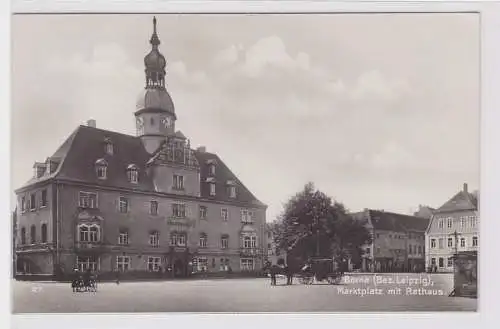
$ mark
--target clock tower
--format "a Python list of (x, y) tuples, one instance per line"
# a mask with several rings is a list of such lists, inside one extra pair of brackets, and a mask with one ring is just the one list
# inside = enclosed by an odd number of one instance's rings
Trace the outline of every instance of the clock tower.
[(145, 87), (139, 96), (137, 101), (135, 114), (136, 122), (137, 136), (141, 138), (147, 151), (152, 155), (169, 136), (175, 134), (175, 122), (177, 118), (175, 112), (174, 104), (165, 86), (166, 64), (165, 58), (159, 51), (160, 40), (157, 34), (156, 23), (156, 18), (153, 18), (153, 33), (150, 40), (151, 50), (144, 58), (145, 72)]

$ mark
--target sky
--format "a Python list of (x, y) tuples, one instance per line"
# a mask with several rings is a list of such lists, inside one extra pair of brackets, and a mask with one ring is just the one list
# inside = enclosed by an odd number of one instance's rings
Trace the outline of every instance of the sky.
[[(439, 207), (468, 183), (470, 191), (479, 188), (480, 41), (479, 16), (474, 14), (423, 14), (177, 15), (157, 15), (161, 51), (167, 60), (167, 89), (173, 98), (178, 118), (176, 125), (191, 141), (192, 147), (203, 146), (219, 156), (258, 199), (268, 205), (267, 220), (273, 220), (281, 212), (283, 204), (309, 181), (353, 212), (367, 208), (406, 213), (416, 210), (419, 204)], [(74, 130), (89, 119), (95, 119), (99, 128), (135, 135), (135, 103), (145, 84), (143, 57), (150, 51), (149, 39), (152, 32), (152, 15), (15, 15), (12, 20), (12, 48), (11, 183), (13, 191), (32, 177), (34, 161), (45, 161)]]

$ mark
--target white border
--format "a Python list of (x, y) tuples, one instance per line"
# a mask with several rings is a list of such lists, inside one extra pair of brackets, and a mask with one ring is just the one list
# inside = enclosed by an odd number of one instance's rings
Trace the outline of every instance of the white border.
[[(256, 1), (243, 3), (234, 1), (210, 2), (206, 1), (118, 0), (103, 1), (91, 0), (13, 0), (12, 12), (156, 12), (266, 12), (387, 11), (480, 11), (482, 26), (482, 93), (481, 132), (481, 212), (480, 297), (479, 302), (480, 314), (448, 313), (432, 314), (409, 314), (395, 313), (383, 315), (375, 314), (298, 315), (294, 314), (253, 316), (249, 315), (184, 315), (152, 314), (88, 315), (22, 315), (14, 317), (15, 326), (8, 325), (4, 328), (136, 328), (146, 325), (150, 327), (166, 326), (185, 327), (197, 326), (210, 327), (269, 327), (276, 326), (305, 327), (314, 326), (339, 327), (357, 325), (372, 328), (376, 326), (387, 328), (397, 327), (416, 328), (441, 326), (446, 327), (480, 327), (492, 325), (497, 302), (498, 280), (496, 275), (499, 271), (494, 242), (500, 229), (500, 223), (493, 202), (495, 195), (500, 195), (500, 176), (495, 169), (500, 168), (500, 129), (495, 129), (500, 122), (500, 95), (498, 91), (500, 84), (500, 4), (492, 2), (425, 2), (354, 2)], [(0, 86), (1, 112), (4, 117), (0, 120), (2, 139), (0, 151), (3, 159), (9, 158), (10, 121), (9, 82), (10, 65), (9, 58), (10, 39), (9, 0), (0, 0), (0, 23), (1, 57)], [(2, 242), (9, 252), (0, 253), (6, 271), (1, 271), (3, 291), (10, 291), (10, 189), (7, 184), (2, 184), (4, 197), (0, 199), (3, 216)], [(4, 293), (1, 300), (2, 314), (8, 319), (10, 314), (9, 295)], [(10, 161), (1, 161), (1, 173), (8, 176)], [(10, 181), (10, 177), (4, 177), (4, 181)]]

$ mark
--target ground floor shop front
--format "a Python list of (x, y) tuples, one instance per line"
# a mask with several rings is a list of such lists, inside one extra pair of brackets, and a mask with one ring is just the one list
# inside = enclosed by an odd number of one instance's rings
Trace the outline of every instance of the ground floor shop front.
[(144, 252), (112, 252), (104, 253), (100, 252), (56, 253), (44, 253), (18, 254), (16, 274), (20, 276), (36, 275), (41, 276), (53, 276), (57, 279), (67, 278), (76, 269), (83, 271), (90, 270), (97, 273), (103, 279), (166, 278), (184, 278), (192, 276), (214, 274), (218, 275), (242, 273), (258, 275), (262, 271), (264, 263), (262, 256), (245, 256), (232, 253), (225, 254), (221, 253), (215, 254), (199, 252), (192, 252), (187, 248), (181, 249), (172, 249), (167, 252), (156, 251)]

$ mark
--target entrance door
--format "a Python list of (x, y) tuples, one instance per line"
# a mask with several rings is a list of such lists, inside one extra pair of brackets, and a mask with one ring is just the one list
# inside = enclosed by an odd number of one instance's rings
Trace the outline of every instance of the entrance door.
[(174, 276), (177, 277), (181, 277), (185, 276), (185, 266), (184, 262), (180, 259), (176, 259), (174, 263), (173, 268)]

